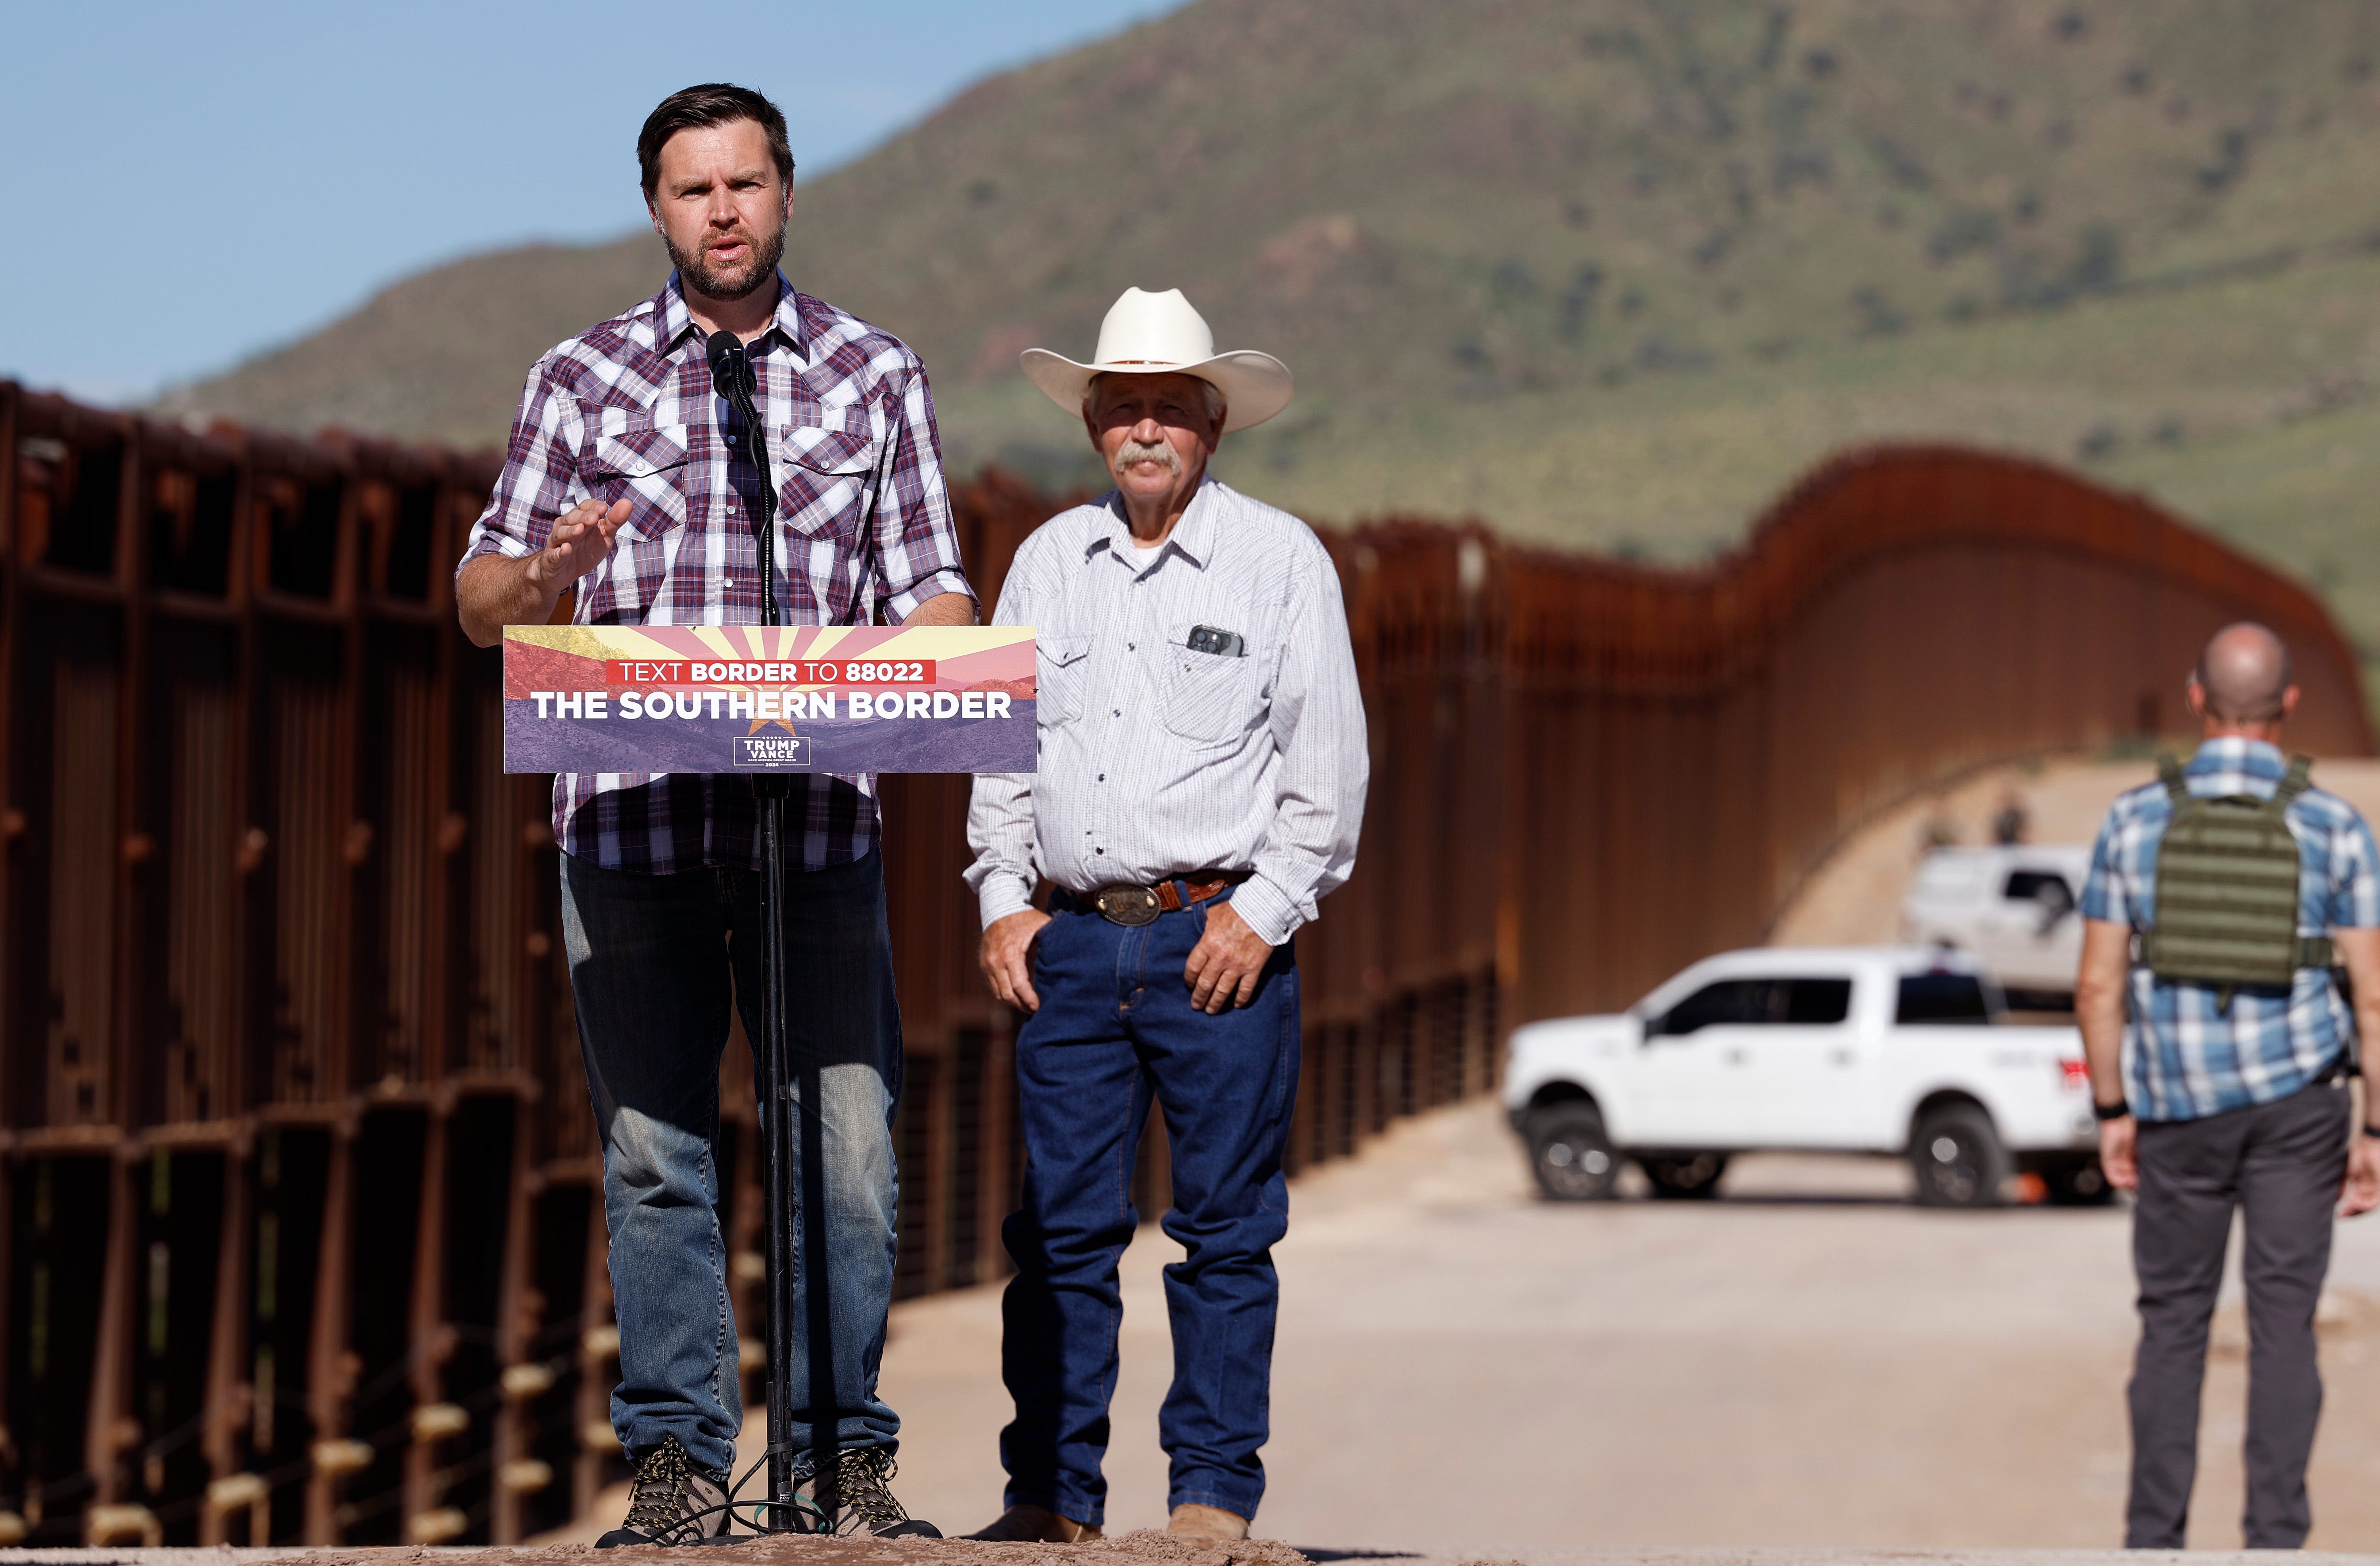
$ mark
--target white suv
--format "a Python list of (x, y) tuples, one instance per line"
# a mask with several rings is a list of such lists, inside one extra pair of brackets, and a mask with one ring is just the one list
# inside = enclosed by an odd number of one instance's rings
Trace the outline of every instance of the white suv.
[(2018, 1002), (2063, 1010), (2073, 990), (2082, 941), (2079, 899), (2088, 874), (2091, 848), (2084, 844), (1937, 849), (1922, 861), (1902, 904), (1902, 939), (1916, 944), (1948, 946), (1972, 954)]
[(1997, 989), (1968, 957), (1914, 948), (1824, 949), (1764, 948), (1721, 954), (1691, 966), (1621, 1014), (1538, 1021), (1514, 1032), (1503, 1098), (1544, 1192), (1560, 1200), (1610, 1196), (1622, 1159), (1638, 1161), (1658, 1196), (1710, 1196), (1732, 1154), (1755, 1149), (1837, 1150), (1907, 1156), (1922, 1204), (1994, 1206), (2015, 1173), (2037, 1173), (2056, 1201), (2101, 1201), (2109, 1195), (2095, 1159), (2096, 1131), (2079, 1034), (2073, 1027), (2004, 1026)]

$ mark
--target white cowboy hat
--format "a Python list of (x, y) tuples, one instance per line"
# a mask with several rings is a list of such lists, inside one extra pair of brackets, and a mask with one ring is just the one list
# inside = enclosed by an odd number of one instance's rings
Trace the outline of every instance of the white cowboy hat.
[(1083, 365), (1044, 348), (1027, 348), (1019, 357), (1025, 374), (1052, 400), (1072, 416), (1082, 414), (1085, 393), (1094, 376), (1104, 373), (1186, 373), (1207, 381), (1220, 389), (1228, 406), (1223, 432), (1246, 429), (1272, 418), (1289, 405), (1293, 390), (1290, 370), (1274, 357), (1253, 349), (1217, 354), (1210, 327), (1177, 288), (1156, 294), (1129, 286), (1107, 313), (1099, 334), (1095, 362)]

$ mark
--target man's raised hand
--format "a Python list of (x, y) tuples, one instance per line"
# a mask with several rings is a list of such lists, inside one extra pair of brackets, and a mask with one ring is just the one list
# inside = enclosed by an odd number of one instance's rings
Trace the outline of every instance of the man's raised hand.
[(524, 557), (488, 552), (466, 562), (455, 580), (458, 618), (465, 634), (478, 647), (496, 646), (507, 625), (545, 624), (551, 617), (562, 593), (608, 557), (616, 534), (630, 515), (631, 505), (625, 499), (606, 506), (602, 500), (590, 498), (555, 518), (544, 548)]
[(610, 555), (617, 532), (631, 513), (630, 503), (624, 499), (606, 506), (600, 498), (589, 498), (557, 518), (551, 531), (547, 546), (530, 560), (527, 580), (551, 600), (601, 564)]

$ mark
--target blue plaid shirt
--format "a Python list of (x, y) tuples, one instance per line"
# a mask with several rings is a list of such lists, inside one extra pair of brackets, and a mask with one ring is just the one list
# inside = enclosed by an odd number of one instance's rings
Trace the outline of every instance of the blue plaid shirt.
[[(2225, 1014), (2213, 987), (2160, 981), (2137, 963), (2131, 970), (2131, 1005), (2122, 1060), (2126, 1096), (2139, 1118), (2148, 1121), (2186, 1121), (2284, 1099), (2322, 1074), (2353, 1038), (2353, 1018), (2327, 970), (2300, 969), (2289, 991), (2239, 989)], [(2300, 935), (2316, 938), (2334, 929), (2380, 926), (2380, 855), (2369, 828), (2351, 805), (2313, 787), (2289, 805), (2285, 819), (2301, 847)], [(2173, 807), (2162, 782), (2126, 792), (2113, 803), (2098, 836), (2080, 908), (2084, 917), (2146, 929), (2154, 922), (2155, 856)], [(2263, 741), (2227, 737), (2204, 742), (2183, 770), (2193, 796), (2273, 795), (2288, 769), (2281, 751)]]

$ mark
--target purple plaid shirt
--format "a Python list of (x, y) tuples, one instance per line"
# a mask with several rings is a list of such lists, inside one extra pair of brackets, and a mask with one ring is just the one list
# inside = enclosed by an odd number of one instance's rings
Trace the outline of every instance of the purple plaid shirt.
[[(742, 419), (713, 394), (701, 337), (674, 275), (659, 295), (548, 352), (533, 369), (509, 441), (506, 466), (456, 569), (485, 553), (524, 558), (545, 546), (555, 517), (592, 495), (633, 504), (609, 559), (577, 583), (576, 625), (749, 625), (761, 621), (757, 541), (749, 519), (762, 498)], [(879, 606), (896, 624), (928, 598), (966, 592), (923, 364), (898, 339), (783, 283), (771, 327), (746, 346), (757, 369), (756, 404), (777, 489), (774, 546), (781, 619), (790, 625), (870, 625)], [(711, 866), (759, 867), (755, 807), (748, 780), (728, 775), (558, 774), (553, 790), (553, 832), (565, 850), (604, 868), (662, 874)], [(880, 830), (871, 775), (795, 776), (786, 821), (805, 868), (851, 862), (872, 849)]]

